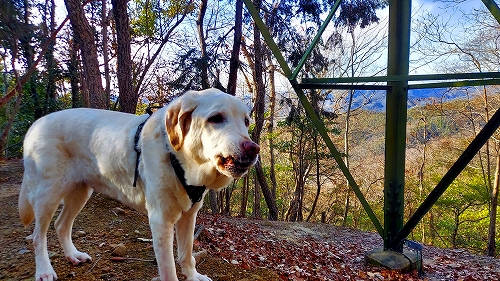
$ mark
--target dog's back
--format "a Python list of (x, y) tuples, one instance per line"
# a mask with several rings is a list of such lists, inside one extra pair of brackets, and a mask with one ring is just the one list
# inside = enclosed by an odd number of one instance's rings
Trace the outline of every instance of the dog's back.
[[(129, 152), (133, 150), (134, 128), (146, 117), (139, 117), (131, 114), (93, 109), (69, 109), (50, 114), (36, 121), (30, 128), (24, 140), (24, 166), (25, 170), (19, 198), (19, 215), (24, 226), (29, 224), (34, 220), (33, 204), (39, 197), (55, 195), (54, 188), (62, 196), (80, 184), (85, 183), (107, 194), (106, 185), (131, 182), (133, 175), (135, 159), (135, 154)], [(107, 179), (106, 175), (113, 175)]]

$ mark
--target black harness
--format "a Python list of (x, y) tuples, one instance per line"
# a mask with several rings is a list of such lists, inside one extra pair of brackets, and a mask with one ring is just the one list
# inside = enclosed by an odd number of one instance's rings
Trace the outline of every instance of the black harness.
[[(199, 186), (187, 185), (185, 177), (185, 172), (180, 163), (173, 153), (170, 152), (170, 156), (171, 164), (178, 179), (184, 188), (190, 198), (193, 206), (196, 202), (200, 202), (206, 189), (206, 186)], [(149, 107), (146, 111), (150, 116), (143, 122), (138, 126), (134, 139), (134, 149), (137, 153), (133, 186), (136, 187), (137, 180), (139, 176), (139, 164), (140, 160), (141, 150), (138, 144), (140, 137), (141, 132), (145, 124), (153, 113)], [(168, 150), (168, 144), (167, 147)]]
[(141, 152), (141, 150), (138, 144), (140, 138), (140, 134), (145, 124), (151, 115), (151, 114), (149, 115), (147, 119), (138, 126), (134, 139), (134, 151), (135, 149), (137, 155), (136, 158), (135, 172), (134, 175), (133, 187), (136, 187), (137, 180), (139, 175), (139, 164)]
[(199, 186), (187, 185), (185, 178), (185, 172), (180, 163), (173, 153), (170, 153), (170, 160), (176, 175), (179, 180), (186, 191), (193, 205), (198, 202), (200, 202), (206, 189), (206, 186)]

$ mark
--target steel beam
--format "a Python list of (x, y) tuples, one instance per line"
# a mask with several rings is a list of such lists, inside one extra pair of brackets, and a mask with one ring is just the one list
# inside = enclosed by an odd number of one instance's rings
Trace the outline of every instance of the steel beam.
[[(397, 245), (391, 248), (391, 243), (403, 227), (404, 205), (405, 163), (406, 139), (406, 131), (408, 84), (407, 80), (400, 81), (391, 81), (386, 84), (392, 88), (387, 91), (386, 104), (385, 165), (384, 198), (384, 250), (391, 250), (402, 253), (402, 246)], [(388, 61), (388, 76), (395, 75), (400, 75), (407, 76), (409, 72), (410, 28), (411, 5), (411, 1), (407, 0), (389, 0), (389, 7)]]
[[(377, 230), (384, 240), (384, 250), (389, 250), (401, 253), (404, 240), (462, 170), (500, 125), (500, 108), (495, 114), (426, 199), (403, 227), (404, 204), (406, 128), (408, 89), (453, 87), (500, 84), (500, 72), (443, 74), (409, 75), (409, 65), (411, 0), (389, 0), (389, 26), (388, 67), (387, 76), (365, 77), (302, 79), (302, 83), (298, 83), (296, 79), (304, 64), (331, 19), (342, 0), (337, 0), (321, 29), (303, 56), (297, 68), (292, 72), (251, 0), (244, 0), (248, 10), (259, 28), (268, 46), (275, 56), (282, 69), (284, 74), (289, 80), (306, 112), (310, 117), (355, 193)], [(387, 90), (386, 109), (385, 176), (384, 189), (384, 228), (380, 223), (356, 183), (330, 138), (324, 125), (316, 114), (302, 89), (364, 89)], [(492, 0), (482, 0), (482, 1), (500, 24), (500, 10), (497, 4)], [(435, 81), (431, 83), (409, 84), (409, 81)], [(355, 84), (359, 83), (382, 83), (386, 81), (386, 85), (368, 84)]]
[(500, 9), (494, 0), (481, 0), (488, 9), (493, 16), (494, 16), (498, 23), (500, 23)]
[(301, 83), (329, 83), (333, 84), (337, 83), (341, 84), (354, 83), (368, 83), (387, 82), (410, 81), (433, 81), (452, 80), (475, 79), (475, 80), (484, 79), (500, 78), (500, 72), (481, 72), (479, 73), (459, 73), (437, 74), (402, 75), (373, 76), (369, 77), (351, 77), (329, 78), (303, 78)]

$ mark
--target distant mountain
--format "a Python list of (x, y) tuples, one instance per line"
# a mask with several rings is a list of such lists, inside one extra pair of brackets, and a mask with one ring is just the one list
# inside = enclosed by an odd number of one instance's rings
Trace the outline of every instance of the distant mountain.
[[(438, 102), (438, 103), (466, 97), (467, 93), (465, 89), (455, 89), (451, 90), (447, 88), (439, 88), (435, 89), (422, 89), (410, 90), (408, 94), (408, 109), (417, 106), (422, 106), (429, 103)], [(385, 99), (386, 95), (386, 91), (356, 91), (353, 103), (353, 108), (362, 107), (367, 110), (378, 111), (384, 111), (386, 103)]]

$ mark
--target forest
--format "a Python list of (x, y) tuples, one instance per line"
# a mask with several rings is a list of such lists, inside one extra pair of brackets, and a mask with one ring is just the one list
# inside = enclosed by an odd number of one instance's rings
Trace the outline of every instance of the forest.
[[(210, 1), (206, 0), (63, 0), (0, 0), (0, 53), (2, 57), (0, 83), (2, 90), (0, 97), (0, 150), (4, 158), (22, 158), (22, 140), (29, 126), (37, 119), (52, 112), (73, 107), (91, 107), (141, 114), (149, 107), (161, 107), (187, 90), (214, 87), (241, 98), (252, 112), (251, 137), (261, 145), (260, 161), (249, 174), (218, 193), (212, 191), (205, 199), (204, 212), (271, 220), (319, 222), (373, 231), (374, 227), (299, 102), (296, 96), (241, 0)], [(409, 218), (472, 139), (500, 106), (499, 86), (477, 86), (409, 92), (408, 107), (405, 193), (405, 218)], [(500, 60), (500, 26), (480, 1), (449, 0), (417, 3), (413, 6), (410, 74), (498, 71)], [(429, 212), (411, 234), (411, 239), (439, 247), (462, 248), (491, 256), (498, 256), (498, 187), (500, 179), (500, 144), (496, 133)], [(385, 126), (384, 92), (352, 90), (308, 90), (307, 96), (324, 124), (377, 217), (383, 220), (384, 150)], [(298, 77), (304, 78), (374, 76), (386, 74), (387, 20), (387, 0), (344, 0)], [(271, 34), (290, 66), (296, 66), (335, 1), (329, 0), (273, 1), (253, 0)]]

